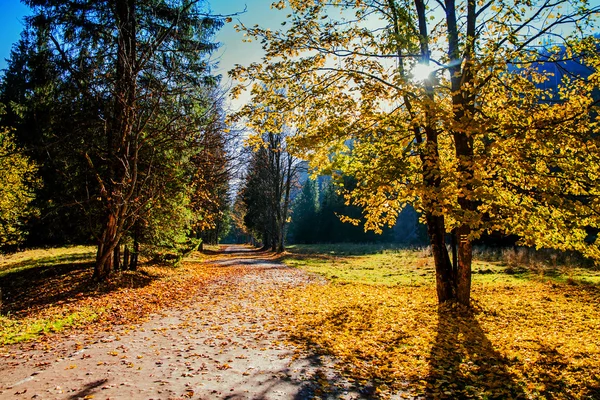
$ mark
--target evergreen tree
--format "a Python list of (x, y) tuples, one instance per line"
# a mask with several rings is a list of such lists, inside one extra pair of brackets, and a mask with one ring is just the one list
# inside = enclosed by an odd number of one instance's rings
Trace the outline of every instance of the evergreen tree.
[[(199, 219), (206, 219), (211, 210), (194, 208), (193, 199), (212, 191), (221, 195), (224, 191), (214, 189), (214, 184), (223, 188), (226, 176), (192, 191), (192, 181), (202, 174), (194, 161), (200, 153), (213, 154), (202, 141), (209, 131), (214, 131), (215, 116), (222, 119), (214, 89), (219, 79), (211, 75), (210, 53), (218, 46), (210, 40), (223, 21), (206, 14), (201, 1), (132, 0), (124, 1), (105, 0), (96, 2), (31, 0), (26, 3), (34, 9), (34, 16), (28, 19), (28, 29), (14, 53), (2, 90), (2, 98), (10, 100), (11, 111), (17, 120), (17, 135), (39, 159), (45, 181), (58, 170), (59, 177), (42, 198), (48, 204), (47, 211), (58, 210), (75, 213), (74, 224), (99, 242), (94, 277), (103, 279), (119, 266), (119, 249), (123, 241), (133, 241), (136, 253), (140, 240), (163, 243), (189, 232)], [(160, 221), (171, 222), (169, 229), (157, 230)], [(221, 124), (213, 136), (223, 135)]]
[(318, 240), (317, 228), (320, 222), (318, 212), (318, 195), (315, 181), (311, 179), (307, 179), (302, 188), (302, 190), (294, 203), (292, 209), (292, 218), (290, 226), (290, 235), (294, 243), (316, 243)]

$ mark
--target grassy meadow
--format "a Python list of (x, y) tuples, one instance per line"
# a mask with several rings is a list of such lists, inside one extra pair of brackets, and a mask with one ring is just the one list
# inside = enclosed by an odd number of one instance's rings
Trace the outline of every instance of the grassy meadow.
[(385, 397), (391, 393), (400, 393), (401, 397), (504, 399), (513, 398), (558, 399), (598, 399), (600, 393), (600, 270), (577, 263), (576, 258), (552, 253), (526, 251), (522, 249), (497, 251), (477, 249), (473, 270), (473, 310), (452, 306), (437, 307), (433, 260), (427, 249), (398, 249), (374, 245), (291, 246), (284, 263), (324, 276), (330, 283), (298, 289), (280, 299), (280, 306), (286, 310), (285, 324), (292, 341), (303, 348), (335, 356), (340, 360), (340, 368), (350, 377)]

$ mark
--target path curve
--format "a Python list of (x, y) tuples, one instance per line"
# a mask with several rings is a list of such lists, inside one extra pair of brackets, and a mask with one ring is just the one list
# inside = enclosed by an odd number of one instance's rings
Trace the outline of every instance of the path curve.
[(230, 246), (215, 264), (223, 268), (245, 265), (249, 270), (240, 276), (221, 279), (202, 288), (182, 306), (166, 310), (130, 330), (122, 326), (112, 333), (99, 333), (91, 342), (81, 334), (70, 335), (57, 341), (51, 351), (38, 350), (20, 350), (18, 346), (10, 346), (0, 360), (0, 399), (186, 399), (306, 399), (310, 398), (355, 399), (362, 396), (332, 368), (332, 360), (308, 354), (299, 358), (292, 347), (284, 344), (281, 332), (267, 330), (268, 317), (263, 293), (274, 287), (283, 288), (308, 284), (319, 279), (297, 269), (289, 268), (268, 258), (266, 254), (241, 246)]

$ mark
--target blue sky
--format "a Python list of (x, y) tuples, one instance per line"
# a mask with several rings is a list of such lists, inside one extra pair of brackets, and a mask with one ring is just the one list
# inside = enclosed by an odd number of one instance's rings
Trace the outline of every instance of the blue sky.
[[(227, 73), (236, 63), (246, 65), (260, 58), (262, 52), (259, 43), (244, 43), (242, 34), (235, 31), (234, 26), (238, 20), (248, 26), (258, 24), (264, 27), (277, 28), (289, 10), (280, 11), (269, 8), (274, 0), (209, 0), (213, 14), (229, 15), (236, 13), (241, 13), (233, 18), (233, 23), (226, 24), (219, 33), (216, 38), (222, 45), (219, 51), (215, 53), (214, 58), (219, 61), (220, 66), (216, 72), (223, 75), (225, 85), (228, 85)], [(18, 40), (23, 27), (22, 21), (24, 16), (29, 13), (29, 9), (18, 0), (0, 0), (0, 27), (2, 33), (0, 37), (0, 69), (6, 68), (5, 59), (9, 57), (12, 44)], [(590, 0), (591, 5), (600, 5), (600, 0)]]
[(0, 28), (2, 33), (0, 36), (0, 69), (4, 69), (6, 65), (5, 59), (9, 57), (12, 44), (18, 41), (23, 27), (22, 20), (24, 15), (27, 15), (29, 11), (28, 7), (17, 0), (0, 0)]
[[(226, 15), (241, 12), (246, 9), (246, 12), (237, 16), (231, 24), (226, 24), (217, 36), (217, 40), (222, 43), (222, 48), (215, 55), (222, 65), (218, 72), (224, 75), (236, 63), (245, 63), (258, 59), (260, 52), (260, 47), (256, 44), (242, 43), (243, 36), (236, 32), (233, 27), (239, 18), (243, 23), (251, 26), (255, 24), (269, 25), (269, 21), (273, 19), (277, 20), (284, 13), (269, 9), (273, 0), (212, 0), (211, 9), (214, 13)], [(0, 36), (0, 69), (6, 68), (5, 59), (9, 57), (12, 44), (18, 41), (23, 27), (22, 21), (24, 16), (29, 14), (29, 8), (17, 0), (0, 0), (0, 25), (2, 34)]]

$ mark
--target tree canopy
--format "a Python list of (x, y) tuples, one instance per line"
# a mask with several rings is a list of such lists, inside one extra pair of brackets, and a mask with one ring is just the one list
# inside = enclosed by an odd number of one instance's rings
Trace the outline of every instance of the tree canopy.
[[(235, 68), (231, 75), (242, 82), (233, 93), (240, 93), (248, 82), (255, 82), (251, 92), (254, 104), (242, 110), (237, 118), (248, 118), (250, 127), (276, 112), (299, 131), (291, 145), (308, 160), (315, 171), (353, 177), (357, 184), (346, 191), (346, 200), (363, 208), (367, 228), (379, 232), (384, 225), (392, 225), (405, 204), (412, 204), (424, 215), (436, 265), (437, 291), (440, 302), (454, 299), (469, 305), (471, 274), (472, 242), (483, 234), (498, 231), (519, 236), (523, 245), (579, 251), (587, 257), (600, 260), (600, 252), (595, 233), (600, 228), (597, 168), (599, 164), (599, 128), (597, 120), (599, 74), (598, 38), (592, 35), (600, 9), (578, 0), (538, 1), (402, 1), (338, 0), (326, 2), (290, 0), (273, 3), (275, 8), (289, 10), (284, 26), (278, 30), (240, 26), (251, 40), (260, 40), (266, 53), (261, 62)], [(556, 79), (551, 64), (561, 70), (567, 60), (580, 64), (584, 73), (565, 73)], [(447, 233), (452, 233), (455, 245), (452, 260), (446, 246)]]
[(0, 127), (0, 182), (3, 182), (0, 186), (0, 250), (16, 246), (23, 242), (26, 234), (26, 219), (35, 213), (35, 209), (30, 206), (34, 196), (35, 189), (39, 182), (36, 175), (37, 166), (33, 163), (16, 147), (12, 133), (9, 129)]
[(219, 77), (214, 75), (210, 55), (219, 46), (213, 39), (224, 19), (211, 16), (204, 1), (129, 0), (125, 1), (56, 1), (32, 0), (26, 2), (33, 10), (20, 41), (14, 48), (0, 93), (9, 110), (3, 121), (14, 127), (17, 140), (40, 166), (45, 188), (39, 197), (44, 222), (39, 223), (41, 230), (50, 234), (37, 237), (41, 245), (51, 241), (52, 221), (61, 232), (58, 242), (95, 240), (99, 245), (94, 277), (104, 280), (119, 264), (119, 248), (123, 245), (138, 247), (140, 240), (152, 245), (177, 247), (185, 244), (197, 231), (213, 229), (227, 197), (226, 126), (218, 87)]

